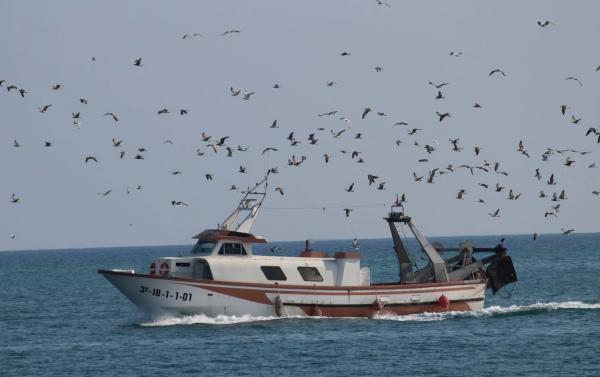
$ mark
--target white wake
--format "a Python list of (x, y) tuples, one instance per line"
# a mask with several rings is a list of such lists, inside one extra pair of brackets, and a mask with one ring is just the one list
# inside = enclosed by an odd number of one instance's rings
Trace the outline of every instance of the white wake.
[(425, 313), (406, 315), (382, 314), (375, 317), (376, 319), (402, 321), (436, 321), (453, 318), (458, 318), (473, 317), (478, 318), (504, 314), (530, 312), (537, 311), (552, 311), (564, 309), (575, 309), (579, 310), (600, 309), (600, 303), (587, 303), (579, 301), (568, 301), (566, 302), (556, 302), (538, 303), (527, 305), (513, 305), (505, 307), (499, 306), (492, 306), (476, 311), (469, 311), (465, 312), (453, 311), (437, 313)]
[[(420, 322), (437, 321), (455, 318), (477, 318), (514, 313), (541, 311), (569, 310), (581, 310), (600, 309), (600, 303), (587, 303), (579, 301), (569, 301), (565, 302), (556, 302), (538, 303), (527, 305), (513, 305), (505, 307), (499, 306), (492, 306), (476, 311), (469, 311), (465, 312), (453, 311), (437, 313), (425, 313), (405, 315), (388, 314), (383, 313), (374, 317), (374, 319), (381, 320), (385, 320), (415, 322)], [(243, 315), (241, 316), (225, 315), (221, 315), (214, 317), (207, 316), (202, 314), (194, 315), (177, 316), (165, 314), (142, 320), (139, 325), (145, 327), (158, 327), (184, 325), (206, 324), (207, 325), (228, 325), (295, 318), (311, 318), (298, 316), (290, 317), (262, 316)], [(316, 317), (319, 319), (325, 319), (330, 317)]]
[(202, 324), (215, 325), (226, 325), (273, 320), (280, 319), (279, 317), (254, 316), (248, 315), (237, 316), (221, 315), (214, 317), (207, 316), (203, 314), (198, 314), (196, 315), (175, 316), (169, 315), (164, 315), (152, 318), (152, 319), (141, 322), (139, 326), (150, 327), (159, 327), (166, 326), (187, 325)]

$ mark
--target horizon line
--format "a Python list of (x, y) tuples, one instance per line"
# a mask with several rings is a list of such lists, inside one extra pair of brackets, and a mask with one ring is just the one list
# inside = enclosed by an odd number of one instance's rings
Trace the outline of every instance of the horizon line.
[[(187, 243), (176, 244), (132, 245), (110, 246), (99, 246), (71, 247), (61, 248), (59, 247), (43, 249), (6, 249), (0, 250), (0, 253), (9, 252), (20, 252), (43, 251), (55, 251), (60, 250), (65, 251), (69, 251), (97, 249), (124, 248), (165, 247), (190, 246), (194, 244), (194, 241), (189, 244)], [(514, 234), (494, 234), (472, 235), (456, 235), (452, 236), (448, 235), (440, 235), (428, 236), (427, 239), (440, 238), (475, 237), (498, 237), (521, 236), (529, 236), (533, 233), (516, 233)], [(309, 241), (319, 242), (322, 241), (347, 241), (352, 239), (350, 238), (308, 238)], [(307, 239), (303, 240), (283, 240), (267, 241), (268, 244), (281, 243), (303, 242)], [(378, 240), (391, 239), (391, 237), (367, 237), (363, 238), (357, 238), (360, 240)], [(600, 234), (600, 232), (582, 232), (580, 233), (574, 233), (568, 236)], [(564, 235), (561, 233), (538, 233), (538, 236), (559, 236)], [(407, 237), (407, 239), (414, 239), (413, 234)]]

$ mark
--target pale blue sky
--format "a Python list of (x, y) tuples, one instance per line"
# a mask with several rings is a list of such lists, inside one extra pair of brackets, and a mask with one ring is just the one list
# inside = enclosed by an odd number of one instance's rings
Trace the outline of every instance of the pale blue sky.
[[(587, 128), (599, 126), (600, 51), (596, 42), (600, 36), (597, 2), (521, 1), (490, 2), (462, 1), (389, 2), (392, 7), (378, 6), (375, 1), (355, 1), (204, 1), (0, 2), (0, 47), (0, 80), (6, 80), (0, 91), (0, 199), (0, 250), (189, 243), (192, 235), (225, 219), (240, 195), (227, 189), (232, 183), (242, 188), (258, 180), (267, 168), (278, 165), (281, 174), (272, 176), (271, 189), (283, 185), (285, 197), (271, 190), (264, 207), (341, 207), (394, 201), (395, 193), (407, 193), (408, 211), (428, 235), (543, 233), (573, 227), (578, 233), (599, 231), (600, 198), (590, 192), (600, 189), (600, 170), (586, 167), (595, 160), (600, 164), (600, 143), (584, 135)], [(381, 219), (388, 209), (383, 206), (355, 208), (348, 220), (340, 208), (321, 210), (263, 210), (253, 231), (271, 240), (387, 237), (387, 227)], [(509, 176), (478, 172), (472, 177), (465, 168), (436, 178), (436, 185), (413, 182), (412, 171), (422, 176), (435, 167), (480, 163), (501, 161)], [(215, 137), (230, 136), (228, 144), (251, 147), (226, 158), (224, 149), (215, 155), (199, 137), (203, 131)], [(569, 199), (562, 202), (558, 218), (543, 218), (552, 203), (536, 197), (541, 188), (548, 194), (565, 189)], [(576, 166), (564, 167), (565, 156), (553, 155), (547, 163), (539, 158), (547, 147), (594, 151), (586, 156), (571, 154)], [(498, 193), (476, 186), (480, 181), (494, 186), (497, 182), (522, 194), (521, 200), (508, 201), (506, 192)], [(257, 93), (248, 102), (229, 95), (229, 86)], [(550, 187), (532, 177), (539, 167), (545, 179), (554, 172), (559, 184)], [(384, 192), (367, 185), (367, 173), (378, 175), (386, 183)], [(350, 118), (352, 128), (337, 140), (328, 131), (345, 127), (339, 116)], [(448, 81), (443, 100), (434, 100), (437, 91), (426, 82)], [(343, 149), (363, 151), (364, 165), (339, 152)], [(391, 124), (402, 121), (423, 131), (414, 136)], [(422, 144), (441, 143), (432, 155), (411, 144), (416, 140)], [(308, 156), (300, 167), (286, 166), (291, 154)], [(308, 145), (306, 137), (320, 126), (327, 130), (317, 133), (318, 145)], [(292, 148), (284, 138), (293, 130), (302, 144)], [(459, 137), (464, 151), (453, 152), (447, 139)], [(523, 140), (532, 158), (528, 159), (516, 151), (518, 140)], [(389, 116), (371, 114), (361, 121), (362, 111), (367, 105)], [(4, 87), (13, 84), (30, 92), (23, 98)], [(81, 111), (81, 129), (74, 128), (70, 113)], [(136, 148), (147, 147), (144, 161), (133, 160)], [(338, 116), (318, 118), (316, 114), (338, 109)], [(435, 111), (452, 113), (451, 117), (439, 123)], [(107, 111), (119, 114), (118, 124), (103, 116)], [(494, 68), (501, 68), (508, 76), (487, 76)], [(184, 200), (190, 207), (172, 207), (170, 200)], [(279, 152), (259, 154), (267, 145), (279, 148)], [(100, 162), (84, 164), (84, 156), (95, 155)], [(542, 30), (536, 23), (545, 19), (555, 23)], [(111, 146), (112, 137), (125, 140), (121, 148)], [(468, 190), (464, 200), (454, 199), (460, 188)], [(38, 106), (53, 104), (48, 113), (38, 113)], [(196, 32), (204, 36), (183, 40), (183, 34)], [(570, 124), (571, 113), (583, 119), (578, 125)], [(241, 33), (220, 37), (228, 29), (241, 29)], [(9, 203), (12, 192), (22, 199), (18, 204)], [(173, 113), (158, 116), (156, 112), (165, 106)], [(565, 117), (560, 114), (560, 104), (570, 105)], [(190, 110), (186, 117), (175, 114), (180, 107)], [(479, 158), (472, 153), (475, 144), (483, 148)], [(352, 182), (356, 182), (354, 194), (343, 191)], [(333, 154), (329, 165), (324, 163), (322, 153)], [(578, 76), (584, 86), (563, 79)], [(355, 132), (365, 133), (363, 141), (351, 138)], [(137, 57), (143, 57), (143, 67), (132, 66)], [(65, 86), (57, 92), (49, 88), (56, 82)], [(500, 207), (500, 219), (487, 215)], [(204, 180), (205, 173), (215, 174), (212, 183)], [(463, 51), (459, 58), (449, 56), (449, 51)], [(237, 173), (240, 164), (247, 167), (248, 174)], [(197, 147), (207, 152), (202, 158), (195, 155)], [(267, 128), (277, 118), (280, 129)], [(118, 159), (120, 150), (128, 151), (124, 160)], [(78, 103), (81, 96), (89, 100), (88, 106)], [(96, 193), (113, 189), (105, 198)], [(336, 81), (337, 86), (327, 87), (325, 81)], [(12, 147), (14, 138), (23, 146)], [(43, 148), (46, 139), (54, 146)], [(429, 163), (416, 163), (427, 156)]]

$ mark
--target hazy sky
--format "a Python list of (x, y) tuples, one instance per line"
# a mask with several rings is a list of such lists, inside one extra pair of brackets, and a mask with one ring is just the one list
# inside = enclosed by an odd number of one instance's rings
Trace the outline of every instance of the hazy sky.
[[(272, 240), (386, 237), (389, 231), (382, 219), (397, 193), (407, 193), (407, 210), (429, 235), (544, 233), (572, 227), (578, 232), (600, 231), (600, 197), (591, 193), (600, 189), (600, 170), (586, 167), (596, 160), (600, 166), (600, 145), (584, 131), (600, 124), (600, 72), (594, 72), (600, 61), (599, 3), (591, 1), (451, 1), (388, 2), (392, 7), (377, 5), (376, 1), (156, 1), (46, 2), (2, 1), (0, 80), (6, 80), (0, 91), (0, 250), (189, 243), (194, 234), (223, 220), (241, 197), (228, 186), (245, 187), (260, 179), (268, 168), (278, 166), (280, 174), (272, 176), (270, 192), (253, 232)], [(480, 165), (485, 161), (502, 163), (509, 176), (462, 169), (435, 178), (435, 184), (414, 181), (412, 175), (453, 164)], [(250, 147), (228, 158), (222, 147), (217, 155), (200, 139), (203, 131), (215, 138), (229, 136), (228, 145)], [(557, 218), (543, 218), (553, 202), (536, 197), (541, 188), (548, 194), (567, 190)], [(593, 151), (588, 155), (569, 154), (576, 162), (571, 168), (563, 165), (567, 155), (552, 155), (547, 163), (540, 160), (547, 147)], [(387, 189), (380, 191), (367, 185), (367, 173), (378, 175)], [(229, 87), (256, 92), (248, 101), (230, 95)], [(451, 83), (442, 89), (445, 99), (435, 100), (436, 90), (427, 81)], [(351, 129), (335, 140), (329, 130), (341, 130), (347, 125), (340, 117), (350, 118)], [(286, 166), (291, 155), (308, 157), (300, 167)], [(339, 150), (362, 151), (363, 165)], [(285, 139), (291, 130), (302, 144), (292, 148)], [(452, 152), (449, 138), (459, 138), (463, 152)], [(81, 129), (74, 128), (70, 113), (81, 112)], [(5, 88), (12, 84), (27, 90), (25, 98)], [(387, 115), (370, 114), (362, 121), (361, 113), (368, 106)], [(531, 159), (517, 152), (518, 141), (523, 140)], [(145, 160), (132, 159), (139, 147), (146, 147)], [(523, 194), (519, 200), (507, 200), (508, 189)], [(318, 145), (308, 145), (307, 136), (316, 131)], [(552, 172), (558, 180), (556, 187), (544, 184)], [(435, 112), (451, 112), (451, 117), (439, 122)], [(190, 207), (172, 207), (171, 200), (184, 200)], [(465, 200), (456, 200), (458, 189), (467, 189)], [(183, 40), (184, 33), (202, 33), (201, 37)], [(112, 147), (111, 138), (124, 139), (120, 148)], [(424, 149), (425, 143), (438, 148), (429, 156)], [(36, 110), (47, 103), (54, 105), (44, 114)], [(536, 24), (544, 19), (554, 23), (544, 29)], [(497, 182), (506, 187), (500, 194), (492, 190)], [(219, 36), (228, 29), (240, 29), (241, 33)], [(98, 163), (84, 163), (85, 156), (96, 156)], [(320, 117), (316, 114), (337, 110), (336, 116)], [(544, 180), (534, 179), (535, 168), (540, 168)], [(261, 156), (262, 149), (269, 146), (279, 149)], [(137, 57), (143, 57), (143, 67), (132, 66)], [(487, 74), (499, 67), (507, 76)], [(423, 129), (414, 136), (407, 135), (408, 128)], [(560, 114), (561, 103), (569, 106), (566, 116)], [(115, 111), (118, 123), (103, 115)], [(343, 207), (355, 208), (346, 220)], [(475, 144), (483, 149), (478, 157), (472, 152)], [(323, 153), (332, 154), (331, 162), (324, 164)], [(571, 115), (583, 118), (577, 125), (571, 123)], [(10, 203), (12, 192), (20, 198), (20, 203)], [(343, 191), (355, 181), (355, 193)], [(487, 215), (500, 207), (500, 218)], [(214, 174), (214, 181), (205, 181), (205, 173)], [(240, 165), (247, 167), (247, 174), (237, 173)], [(564, 79), (575, 75), (583, 84)], [(56, 83), (65, 86), (56, 91), (49, 88)], [(181, 108), (190, 110), (187, 116), (177, 114)], [(464, 52), (458, 57), (449, 56), (450, 51)], [(277, 118), (278, 129), (267, 128)], [(365, 134), (362, 140), (352, 138), (358, 132)], [(314, 208), (326, 206), (328, 210), (280, 208)], [(284, 197), (273, 190), (282, 185)], [(397, 122), (407, 122), (409, 126), (391, 126)], [(207, 154), (196, 157), (197, 147)], [(171, 114), (156, 114), (165, 107)], [(490, 184), (488, 191), (476, 183)], [(11, 146), (16, 138), (22, 147)], [(96, 194), (112, 189), (105, 197)]]

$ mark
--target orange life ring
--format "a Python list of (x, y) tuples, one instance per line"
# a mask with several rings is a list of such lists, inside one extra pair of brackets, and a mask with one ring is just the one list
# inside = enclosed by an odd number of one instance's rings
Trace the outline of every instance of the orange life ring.
[(438, 302), (438, 306), (439, 306), (445, 309), (448, 309), (450, 305), (450, 301), (448, 297), (443, 294), (439, 297)]
[(159, 273), (161, 276), (165, 276), (169, 274), (169, 270), (170, 268), (168, 263), (166, 262), (162, 262), (159, 269)]
[(156, 266), (155, 262), (152, 262), (149, 268), (149, 274), (151, 275), (155, 275), (156, 271)]

